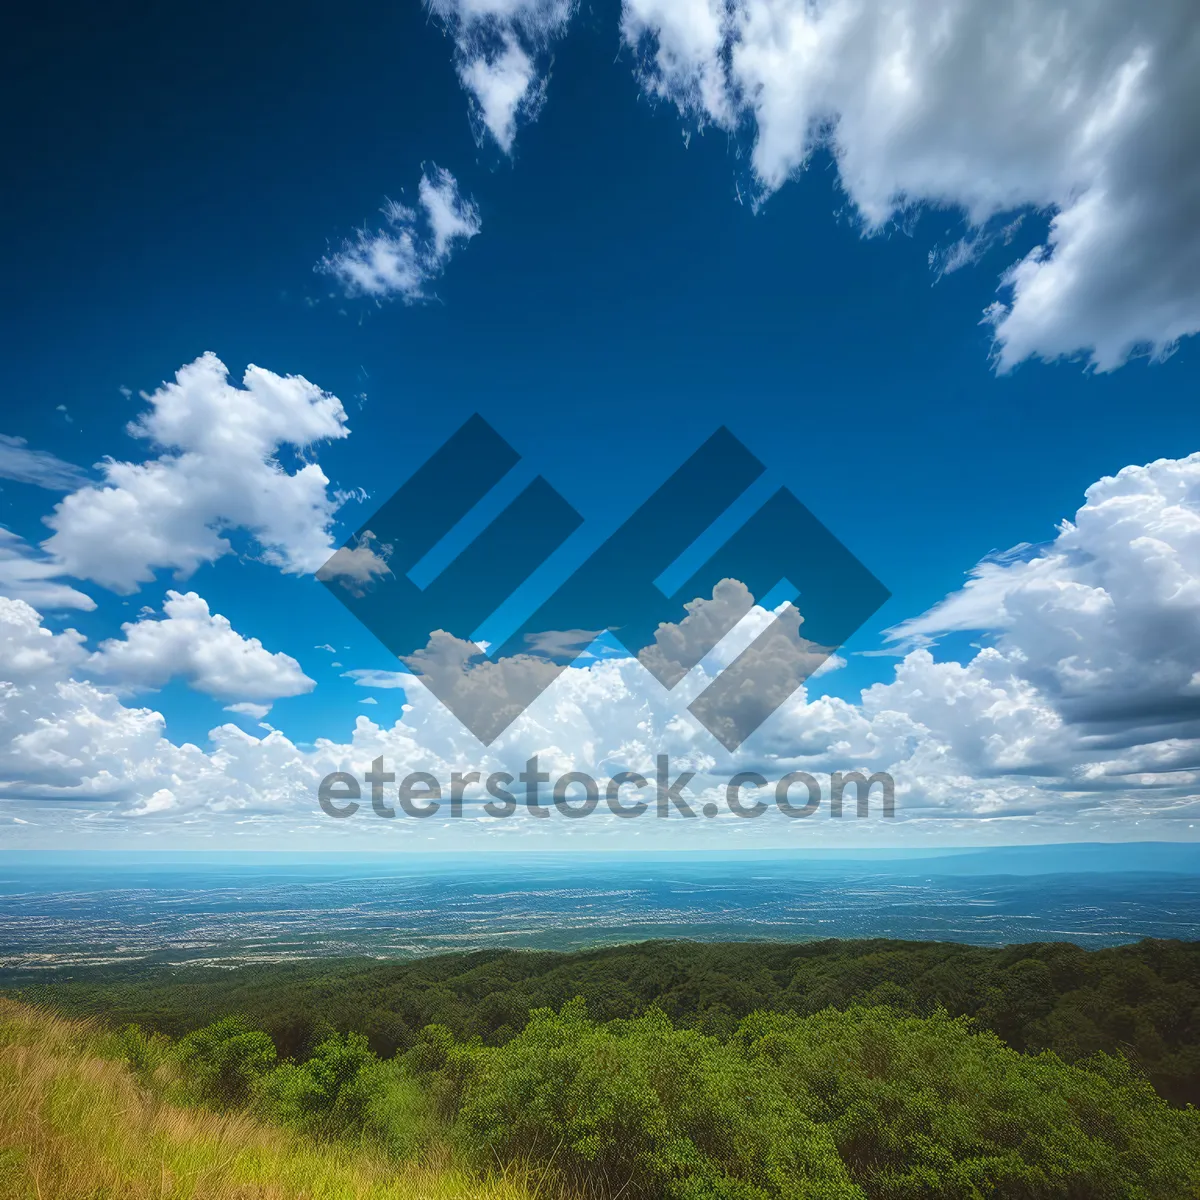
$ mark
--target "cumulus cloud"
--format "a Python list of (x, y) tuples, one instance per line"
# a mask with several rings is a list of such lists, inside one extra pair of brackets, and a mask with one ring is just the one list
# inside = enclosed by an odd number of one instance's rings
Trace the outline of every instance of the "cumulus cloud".
[[(207, 602), (195, 592), (168, 591), (161, 620), (146, 616), (122, 626), (122, 638), (105, 640), (87, 662), (88, 669), (99, 679), (113, 681), (125, 690), (157, 690), (174, 678), (183, 679), (194, 689), (220, 699), (262, 702), (308, 693), (316, 683), (305, 675), (296, 660), (284, 653), (267, 651), (257, 638), (243, 638), (223, 615), (211, 613)], [(232, 706), (231, 711), (263, 718), (270, 707), (244, 703)]]
[[(42, 626), (39, 614), (23, 601), (0, 597), (0, 725), (0, 795), (24, 798), (135, 798), (141, 788), (147, 796), (156, 790), (164, 773), (161, 753), (164, 743), (161, 715), (125, 707), (115, 695), (73, 677), (85, 655), (81, 636), (72, 631), (56, 635)], [(171, 745), (171, 757), (185, 753)]]
[[(892, 632), (907, 647), (890, 680), (865, 689), (857, 702), (821, 694), (816, 673), (733, 753), (727, 753), (688, 709), (727, 665), (754, 648), (787, 662), (773, 643), (796, 632), (790, 604), (771, 614), (754, 605), (736, 630), (668, 692), (636, 658), (610, 655), (566, 671), (486, 749), (417, 679), (404, 673), (363, 669), (348, 673), (360, 686), (404, 688), (403, 718), (389, 726), (359, 714), (348, 732), (300, 745), (275, 729), (258, 738), (231, 724), (212, 731), (210, 749), (171, 743), (158, 713), (127, 706), (113, 691), (86, 680), (93, 663), (78, 633), (53, 634), (23, 601), (0, 600), (0, 794), (31, 804), (8, 812), (44, 823), (46, 799), (92, 800), (88, 824), (183, 816), (211, 834), (230, 813), (302, 839), (329, 836), (329, 821), (315, 809), (316, 784), (331, 770), (363, 771), (380, 755), (394, 772), (506, 771), (516, 776), (533, 753), (552, 775), (573, 769), (604, 778), (627, 768), (653, 777), (657, 755), (669, 754), (672, 771), (694, 771), (690, 799), (720, 798), (732, 772), (755, 769), (771, 779), (796, 769), (823, 775), (835, 770), (889, 771), (896, 780), (896, 821), (805, 824), (805, 840), (881, 837), (893, 844), (931, 835), (1091, 838), (1147, 830), (1147, 823), (1200, 818), (1200, 455), (1133, 467), (1096, 483), (1053, 542), (982, 563), (959, 593)], [(702, 840), (709, 822), (611, 821), (601, 812), (586, 826), (588, 838)], [(422, 837), (444, 835), (448, 846), (520, 830), (561, 828), (562, 822), (456, 822), (446, 815), (422, 824)], [(754, 823), (722, 816), (719, 835), (768, 845), (794, 839), (797, 824), (778, 814)], [(930, 644), (947, 631), (979, 629), (983, 645), (966, 662), (936, 661)], [(336, 827), (375, 843), (389, 827), (368, 816)], [(446, 672), (477, 647), (431, 644)], [(687, 631), (670, 630), (659, 645), (687, 647)], [(411, 836), (411, 825), (397, 820), (398, 836)], [(739, 603), (735, 587), (716, 601)], [(478, 791), (465, 812), (478, 814)]]
[[(338, 548), (334, 553), (316, 572), (317, 579), (324, 583), (337, 578), (344, 587), (357, 597), (363, 595), (368, 585), (375, 579), (391, 574), (388, 564), (393, 548), (390, 544), (380, 543), (376, 535), (369, 530), (365, 530), (348, 544)], [(332, 647), (324, 647), (335, 653)]]
[(681, 622), (661, 622), (655, 632), (654, 641), (642, 649), (638, 656), (643, 665), (667, 688), (675, 687), (703, 658), (710, 654), (754, 607), (753, 597), (745, 584), (738, 580), (726, 579), (717, 582), (711, 598), (699, 597), (684, 603), (685, 615)]
[(57, 457), (49, 452), (30, 448), (24, 438), (0, 434), (0, 478), (29, 483), (51, 490), (70, 491), (86, 483), (87, 475), (81, 468)]
[[(988, 660), (991, 675), (1001, 670), (1037, 689), (1078, 736), (1096, 745), (1139, 745), (1171, 738), (1200, 739), (1200, 453), (1185, 458), (1129, 467), (1092, 485), (1073, 521), (1063, 522), (1054, 541), (1040, 548), (1019, 547), (1017, 553), (980, 563), (962, 589), (928, 612), (891, 630), (892, 640), (926, 642), (952, 631), (979, 630), (993, 633), (995, 658)], [(1200, 766), (1199, 741), (1193, 750)]]
[(1011, 267), (1001, 279), (999, 298), (985, 316), (994, 329), (996, 362), (1004, 370), (1033, 355), (1049, 359), (1081, 353), (1099, 370), (1112, 370), (1142, 349), (1160, 357), (1200, 327), (1200, 222), (1200, 37), (1189, 1), (1035, 4), (1017, 0), (985, 5), (955, 0), (623, 0), (622, 37), (638, 56), (640, 78), (648, 93), (673, 103), (690, 119), (729, 130), (752, 129), (751, 168), (761, 197), (799, 173), (818, 147), (828, 148), (867, 234), (878, 231), (899, 214), (922, 204), (960, 210), (974, 231), (944, 265), (961, 265), (975, 256), (978, 234), (997, 217), (1035, 208), (1051, 216), (1047, 241)]
[(0, 597), (0, 796), (11, 801), (67, 801), (85, 824), (110, 813), (124, 818), (206, 811), (210, 813), (244, 810), (279, 812), (295, 805), (311, 781), (312, 765), (279, 733), (256, 739), (230, 723), (212, 732), (212, 748), (205, 753), (192, 743), (176, 744), (167, 738), (163, 715), (148, 708), (127, 706), (115, 689), (85, 679), (95, 663), (75, 630), (56, 634), (44, 627), (39, 614), (23, 601)]
[(441, 274), (454, 251), (482, 230), (478, 208), (460, 194), (457, 182), (449, 171), (434, 166), (422, 175), (418, 192), (418, 209), (389, 200), (382, 211), (386, 226), (377, 229), (363, 228), (337, 252), (320, 260), (317, 269), (335, 278), (348, 296), (367, 296), (379, 299), (397, 296), (409, 304), (426, 298), (428, 283)]
[(489, 743), (549, 685), (563, 669), (560, 665), (536, 654), (517, 654), (493, 660), (486, 657), (476, 643), (437, 629), (431, 634), (426, 646), (400, 660), (422, 681), (418, 686), (433, 693), (484, 743)]
[(575, 7), (573, 0), (430, 0), (429, 9), (444, 23), (455, 41), (458, 75), (471, 100), (472, 116), (479, 138), (490, 136), (505, 153), (511, 153), (518, 122), (535, 118), (544, 96), (545, 60), (551, 43), (565, 32)]
[(103, 482), (84, 486), (66, 496), (45, 520), (54, 532), (42, 547), (64, 572), (127, 595), (154, 578), (155, 569), (172, 568), (179, 579), (233, 551), (227, 534), (240, 529), (251, 536), (262, 559), (289, 573), (315, 572), (333, 553), (331, 529), (338, 504), (319, 465), (310, 461), (289, 472), (278, 458), (285, 447), (299, 455), (320, 441), (347, 437), (346, 416), (340, 401), (300, 376), (282, 376), (251, 364), (239, 388), (229, 381), (227, 367), (210, 352), (182, 368), (147, 399), (151, 407), (127, 427), (131, 436), (146, 439), (163, 453), (142, 463), (106, 459), (100, 466)]
[(735, 749), (763, 723), (806, 680), (815, 674), (831, 655), (832, 648), (819, 645), (802, 636), (803, 617), (799, 609), (787, 602), (754, 640), (704, 690), (688, 707), (728, 749)]
[(28, 659), (20, 672), (6, 664), (0, 695), (0, 718), (7, 735), (0, 743), (0, 795), (11, 801), (70, 802), (72, 812), (89, 827), (88, 840), (93, 843), (99, 827), (89, 823), (106, 814), (119, 813), (123, 819), (200, 811), (225, 812), (258, 808), (278, 812), (310, 783), (311, 770), (299, 768), (300, 754), (278, 734), (255, 738), (228, 724), (213, 732), (209, 753), (189, 743), (178, 745), (166, 738), (164, 718), (152, 709), (128, 707), (113, 693), (70, 677), (57, 660), (52, 642), (67, 635), (38, 634), (37, 615), (22, 602), (0, 599), (0, 643)]
[(96, 607), (92, 598), (61, 580), (63, 568), (8, 529), (0, 526), (0, 595), (23, 600), (42, 610), (70, 608), (90, 611)]

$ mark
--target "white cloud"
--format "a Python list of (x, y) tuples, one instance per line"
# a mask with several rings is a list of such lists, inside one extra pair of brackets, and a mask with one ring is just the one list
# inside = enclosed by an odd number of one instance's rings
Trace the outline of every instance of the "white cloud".
[(471, 98), (473, 119), (480, 138), (489, 134), (506, 154), (511, 153), (519, 121), (535, 119), (543, 98), (544, 67), (541, 63), (553, 41), (564, 33), (576, 6), (571, 0), (430, 0), (429, 9), (444, 22), (454, 38), (459, 78)]
[(510, 153), (515, 138), (517, 114), (529, 96), (535, 77), (534, 63), (513, 34), (506, 32), (501, 38), (502, 51), (489, 58), (482, 55), (465, 61), (460, 68), (460, 76), (464, 85), (474, 97), (478, 105), (478, 115), (483, 125), (506, 153)]
[[(45, 799), (92, 799), (88, 831), (176, 815), (209, 837), (233, 830), (223, 817), (255, 818), (275, 837), (327, 839), (331, 825), (315, 806), (316, 783), (331, 770), (363, 771), (378, 755), (395, 771), (507, 770), (515, 776), (534, 752), (547, 771), (582, 770), (602, 779), (623, 768), (652, 772), (656, 754), (669, 753), (673, 769), (697, 772), (688, 794), (719, 799), (730, 772), (750, 769), (774, 778), (787, 771), (885, 770), (897, 780), (897, 821), (826, 821), (805, 826), (804, 837), (815, 844), (872, 838), (888, 844), (979, 838), (1003, 841), (1140, 835), (1200, 811), (1200, 454), (1127, 469), (1089, 488), (1084, 506), (1051, 544), (984, 563), (961, 592), (893, 632), (897, 638), (930, 642), (947, 630), (980, 629), (988, 643), (967, 662), (936, 662), (927, 645), (908, 650), (890, 681), (865, 689), (858, 703), (820, 694), (812, 679), (733, 754), (726, 754), (686, 709), (720, 665), (706, 658), (668, 693), (635, 658), (605, 657), (563, 674), (486, 750), (416, 679), (400, 672), (360, 670), (347, 673), (361, 686), (405, 688), (404, 717), (389, 728), (359, 714), (349, 735), (300, 746), (275, 729), (258, 738), (230, 723), (213, 731), (209, 750), (169, 742), (158, 713), (125, 707), (118, 696), (83, 679), (94, 664), (77, 633), (51, 634), (27, 604), (0, 599), (0, 794), (30, 802), (8, 812), (68, 832), (75, 817), (47, 815)], [(724, 844), (788, 844), (797, 824), (779, 820), (698, 822), (618, 821), (600, 814), (582, 831), (590, 839), (671, 839), (672, 845), (701, 844), (715, 836)], [(564, 822), (439, 821), (421, 827), (447, 847), (521, 830), (562, 835)], [(724, 659), (771, 627), (773, 615), (755, 607), (715, 655)], [(410, 837), (409, 823), (385, 825), (368, 814), (361, 821), (337, 823), (338, 835), (376, 843), (390, 827)], [(461, 647), (430, 645), (448, 671)], [(484, 671), (472, 682), (485, 691), (494, 680)]]
[(0, 526), (0, 595), (23, 600), (42, 610), (70, 608), (90, 611), (97, 606), (91, 597), (73, 587), (59, 581), (63, 573), (62, 567), (31, 546), (10, 530)]
[(243, 529), (256, 541), (262, 559), (289, 573), (315, 572), (333, 553), (331, 529), (338, 501), (328, 493), (328, 480), (316, 462), (306, 462), (290, 473), (277, 458), (284, 446), (300, 454), (321, 440), (347, 437), (346, 416), (340, 401), (300, 376), (281, 376), (253, 365), (247, 368), (240, 388), (229, 383), (227, 367), (212, 353), (207, 353), (178, 371), (175, 379), (147, 397), (150, 408), (128, 426), (130, 435), (147, 439), (163, 453), (141, 464), (109, 459), (100, 465), (104, 483), (84, 486), (65, 497), (45, 520), (55, 533), (42, 546), (68, 575), (89, 579), (125, 595), (154, 578), (155, 569), (172, 568), (179, 579), (233, 551), (227, 533)]
[(82, 636), (71, 630), (57, 635), (43, 627), (38, 613), (22, 600), (0, 599), (0, 751), (0, 794), (22, 797), (115, 797), (136, 792), (143, 779), (149, 795), (159, 784), (162, 717), (144, 710), (125, 708), (117, 697), (73, 677), (86, 657)]
[(413, 676), (406, 672), (371, 669), (354, 669), (343, 673), (345, 677), (354, 679), (357, 686), (382, 689), (400, 689), (413, 685)]
[[(732, 579), (718, 581), (711, 598), (698, 598), (684, 603), (686, 615), (677, 623), (662, 622), (657, 628), (654, 641), (640, 652), (639, 659), (665, 687), (673, 687), (697, 664), (709, 656), (716, 658), (723, 650), (727, 655), (732, 643), (724, 640), (753, 608), (753, 598), (745, 583)], [(720, 660), (722, 666), (732, 660), (733, 654)]]
[(490, 743), (499, 732), (556, 678), (561, 669), (554, 662), (533, 654), (519, 654), (495, 660), (482, 656), (480, 647), (472, 641), (455, 637), (442, 629), (431, 633), (426, 646), (400, 660), (422, 679), (412, 687), (431, 691), (485, 742)]
[(225, 706), (225, 711), (245, 716), (256, 721), (260, 721), (270, 712), (271, 704), (264, 704), (246, 701)]
[[(1004, 370), (1033, 355), (1049, 359), (1083, 352), (1100, 371), (1116, 368), (1140, 348), (1162, 356), (1181, 338), (1200, 330), (1200, 221), (1200, 46), (1190, 0), (1096, 4), (1087, 0), (1041, 5), (1014, 0), (985, 5), (955, 0), (623, 0), (622, 35), (638, 53), (645, 90), (675, 103), (688, 117), (735, 132), (747, 121), (753, 130), (752, 170), (759, 192), (768, 195), (802, 170), (816, 148), (826, 146), (836, 158), (842, 184), (870, 234), (900, 213), (921, 204), (959, 209), (976, 230), (1002, 215), (1033, 207), (1052, 215), (1048, 241), (1004, 274), (999, 301), (989, 311), (998, 366)], [(975, 254), (970, 237), (948, 265), (961, 265)]]
[(1064, 522), (1052, 543), (977, 566), (963, 588), (926, 613), (891, 630), (893, 640), (929, 640), (951, 631), (982, 630), (994, 633), (995, 659), (987, 659), (990, 676), (1002, 670), (1036, 688), (1080, 737), (1107, 744), (1148, 744), (1169, 737), (1200, 738), (1200, 453), (1185, 458), (1129, 467), (1092, 485), (1073, 522)]
[[(0, 597), (0, 795), (12, 803), (19, 800), (86, 802), (83, 810), (73, 804), (65, 821), (80, 820), (87, 844), (94, 844), (100, 827), (93, 822), (107, 814), (129, 817), (206, 811), (212, 813), (243, 809), (274, 811), (294, 807), (311, 780), (312, 769), (280, 733), (256, 739), (229, 723), (212, 732), (213, 747), (207, 754), (191, 743), (175, 744), (166, 737), (164, 717), (150, 709), (127, 707), (115, 692), (82, 679), (92, 663), (78, 632), (51, 633), (28, 603)], [(39, 808), (42, 821), (53, 825), (60, 817)]]
[(426, 298), (426, 286), (443, 271), (453, 252), (480, 232), (481, 222), (477, 206), (460, 195), (457, 182), (449, 171), (435, 166), (423, 174), (419, 187), (419, 211), (389, 200), (382, 212), (386, 221), (385, 229), (362, 229), (339, 251), (322, 259), (316, 268), (336, 278), (348, 296), (399, 297), (407, 304)]
[(423, 174), (419, 187), (420, 202), (425, 211), (434, 241), (434, 253), (441, 261), (458, 240), (467, 241), (480, 232), (481, 225), (476, 207), (463, 199), (459, 192), (457, 182), (449, 171), (434, 167), (432, 179), (428, 174)]
[[(388, 563), (393, 547), (389, 544), (379, 543), (377, 537), (369, 530), (365, 530), (355, 541), (353, 545), (347, 544), (338, 548), (333, 554), (316, 572), (316, 577), (323, 582), (339, 579), (342, 586), (356, 596), (362, 595), (365, 588), (374, 578), (391, 574)], [(332, 647), (324, 647), (334, 652)]]
[[(185, 680), (193, 689), (223, 700), (268, 701), (310, 692), (316, 683), (305, 675), (296, 660), (281, 652), (268, 652), (257, 638), (244, 638), (223, 615), (211, 613), (206, 601), (194, 592), (167, 591), (163, 619), (144, 618), (122, 625), (123, 638), (104, 640), (86, 664), (95, 677), (127, 690), (157, 690), (176, 677)], [(232, 711), (246, 713), (255, 707), (235, 706)], [(253, 714), (260, 718), (266, 715), (266, 708)]]
[(50, 490), (69, 491), (87, 483), (87, 473), (77, 466), (60, 459), (50, 452), (31, 449), (24, 438), (0, 434), (0, 478), (33, 484)]

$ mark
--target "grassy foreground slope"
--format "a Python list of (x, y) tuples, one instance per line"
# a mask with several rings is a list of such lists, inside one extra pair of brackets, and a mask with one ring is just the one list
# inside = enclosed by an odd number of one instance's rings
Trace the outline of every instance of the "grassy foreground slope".
[(515, 1176), (481, 1180), (449, 1165), (400, 1163), (352, 1146), (315, 1141), (258, 1120), (242, 1111), (219, 1112), (165, 1102), (160, 1092), (138, 1080), (126, 1063), (107, 1057), (112, 1037), (93, 1023), (68, 1020), (0, 998), (0, 1199), (22, 1200), (301, 1200), (531, 1200), (531, 1194)]

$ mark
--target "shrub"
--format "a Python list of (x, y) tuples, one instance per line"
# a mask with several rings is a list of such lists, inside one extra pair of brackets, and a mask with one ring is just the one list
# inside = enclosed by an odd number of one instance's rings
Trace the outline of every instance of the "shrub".
[(378, 1065), (378, 1059), (370, 1050), (364, 1034), (331, 1034), (317, 1046), (308, 1060), (301, 1064), (286, 1062), (259, 1079), (256, 1089), (256, 1106), (278, 1120), (303, 1127), (313, 1133), (339, 1133), (362, 1130), (371, 1095), (370, 1087), (364, 1084), (363, 1077)]
[(175, 1050), (186, 1084), (197, 1100), (219, 1106), (243, 1105), (249, 1098), (256, 1083), (276, 1062), (276, 1049), (269, 1035), (251, 1027), (242, 1016), (230, 1016), (189, 1034), (178, 1043)]
[(139, 1079), (146, 1081), (165, 1063), (170, 1059), (171, 1041), (162, 1034), (148, 1033), (139, 1026), (131, 1024), (108, 1036), (101, 1047), (104, 1052), (112, 1057), (124, 1060)]
[(852, 1200), (864, 1195), (851, 1181), (828, 1134), (789, 1105), (774, 1076), (761, 1074), (714, 1037), (676, 1027), (659, 1011), (634, 1020), (597, 1024), (588, 1020), (582, 999), (558, 1011), (538, 1010), (523, 1032), (501, 1047), (472, 1046), (457, 1129), (462, 1140), (488, 1157), (554, 1164), (570, 1185), (621, 1197), (667, 1197), (671, 1200), (765, 1200), (770, 1196), (796, 1200)]
[(446, 1141), (446, 1128), (438, 1117), (428, 1092), (408, 1072), (399, 1059), (375, 1064), (362, 1072), (354, 1084), (355, 1092), (366, 1099), (361, 1105), (363, 1134), (366, 1138), (383, 1147), (394, 1159), (412, 1159), (426, 1152), (433, 1144)]
[(853, 1177), (870, 1196), (897, 1200), (994, 1196), (1012, 1200), (1177, 1200), (1200, 1189), (1200, 1112), (1172, 1110), (1123, 1060), (1098, 1055), (1083, 1068), (1070, 1066), (1049, 1052), (1034, 1057), (1016, 1052), (991, 1033), (972, 1034), (965, 1018), (907, 1016), (890, 1009), (853, 1009), (801, 1018), (760, 1013), (745, 1020), (735, 1042), (753, 1071), (774, 1076), (799, 1110), (829, 1130)]

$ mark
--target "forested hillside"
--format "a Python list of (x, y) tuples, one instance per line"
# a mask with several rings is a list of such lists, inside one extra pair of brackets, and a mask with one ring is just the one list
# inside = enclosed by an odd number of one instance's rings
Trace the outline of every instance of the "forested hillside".
[(487, 951), (394, 962), (330, 960), (223, 968), (146, 967), (140, 970), (58, 972), (51, 982), (9, 978), (8, 989), (74, 1013), (97, 1014), (116, 1024), (129, 1022), (177, 1037), (235, 1012), (267, 1034), (281, 1057), (302, 1057), (329, 1032), (363, 1033), (372, 1052), (384, 1059), (413, 1049), (426, 1025), (444, 1026), (458, 1040), (502, 1046), (525, 1028), (533, 1009), (560, 1007), (579, 996), (592, 1020), (606, 1021), (660, 1011), (676, 1026), (727, 1040), (751, 1012), (812, 1015), (830, 1007), (883, 1006), (903, 1014), (967, 1016), (972, 1029), (992, 1031), (1016, 1051), (1051, 1050), (1070, 1063), (1102, 1051), (1128, 1059), (1171, 1104), (1200, 1103), (1200, 943), (1150, 941), (1092, 952), (1064, 942), (991, 949), (957, 944), (865, 940), (799, 944), (651, 942), (572, 953)]
[(831, 1009), (809, 1016), (762, 1012), (747, 1016), (726, 1038), (675, 1026), (659, 1009), (632, 1020), (593, 1021), (580, 998), (556, 1010), (536, 1009), (522, 1030), (499, 1047), (457, 1038), (445, 1026), (427, 1026), (407, 1052), (385, 1059), (373, 1054), (362, 1034), (328, 1034), (295, 1058), (281, 1059), (271, 1037), (234, 1014), (176, 1040), (130, 1025), (119, 1031), (72, 1024), (45, 1012), (0, 1000), (0, 1199), (122, 1197), (167, 1200), (417, 1200), (534, 1200), (1056, 1200), (1178, 1200), (1200, 1196), (1200, 1111), (1171, 1109), (1123, 1058), (1097, 1054), (1070, 1066), (1053, 1054), (1025, 1055), (947, 1015), (912, 1016), (884, 1006)]

